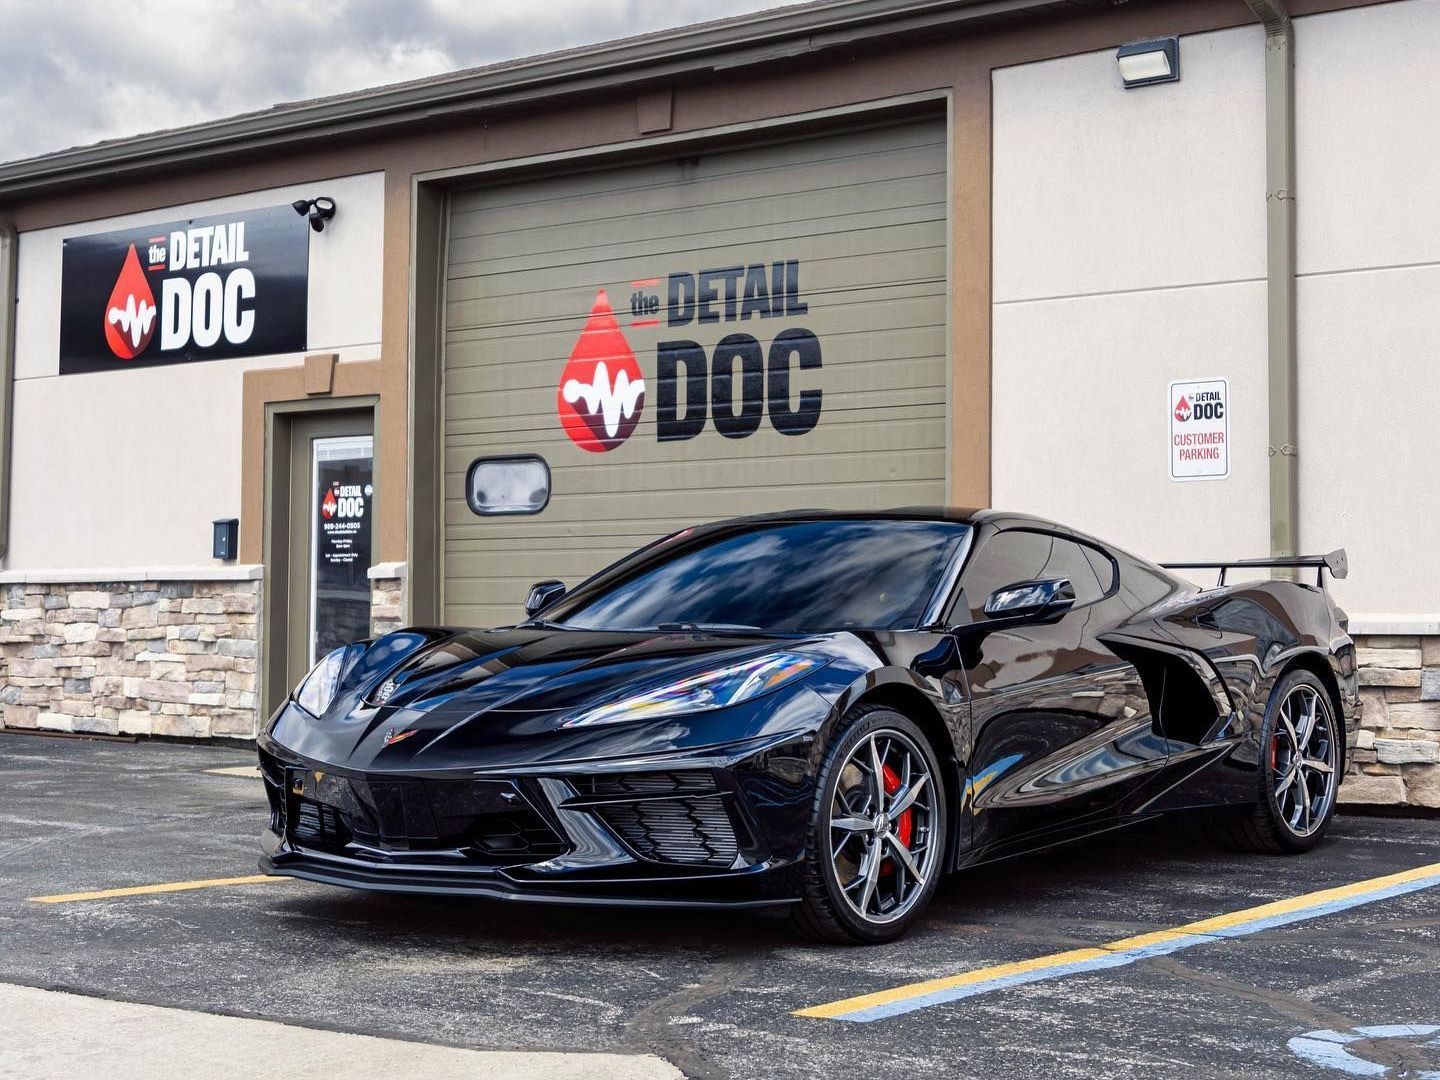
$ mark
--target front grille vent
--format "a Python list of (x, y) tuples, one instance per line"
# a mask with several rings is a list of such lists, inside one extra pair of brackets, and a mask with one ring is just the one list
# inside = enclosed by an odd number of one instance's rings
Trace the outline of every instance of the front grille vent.
[(706, 771), (681, 771), (676, 772), (634, 773), (587, 776), (576, 778), (574, 782), (577, 791), (586, 796), (653, 795), (667, 794), (684, 795), (706, 795), (718, 793), (718, 788), (712, 774)]
[(589, 808), (640, 857), (657, 862), (724, 868), (734, 865), (740, 845), (729, 812), (712, 773), (705, 771), (687, 771), (584, 776), (572, 781), (582, 797), (602, 800)]
[(518, 809), (507, 814), (487, 814), (479, 818), (471, 837), (474, 846), (490, 856), (554, 856), (564, 853), (568, 846), (537, 814), (528, 809)]
[(295, 803), (293, 833), (294, 839), (300, 843), (328, 850), (342, 850), (348, 841), (341, 814), (333, 807), (298, 798)]
[(717, 796), (702, 798), (661, 799), (630, 803), (614, 803), (595, 808), (597, 813), (637, 854), (654, 861), (728, 868), (734, 864), (738, 851), (737, 837), (722, 799)]

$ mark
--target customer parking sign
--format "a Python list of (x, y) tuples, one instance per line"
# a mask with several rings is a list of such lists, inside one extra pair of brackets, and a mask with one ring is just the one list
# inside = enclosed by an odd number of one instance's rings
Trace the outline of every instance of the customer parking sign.
[(1221, 378), (1176, 381), (1169, 383), (1170, 440), (1170, 477), (1176, 481), (1223, 479), (1230, 475), (1228, 429), (1229, 409), (1228, 380)]

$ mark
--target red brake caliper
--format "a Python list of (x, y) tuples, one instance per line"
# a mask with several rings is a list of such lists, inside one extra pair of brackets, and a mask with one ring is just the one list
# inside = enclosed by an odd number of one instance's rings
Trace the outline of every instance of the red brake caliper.
[[(908, 850), (913, 834), (913, 809), (907, 808), (892, 825), (898, 842)], [(901, 784), (899, 776), (889, 764), (882, 766), (883, 787), (887, 795), (894, 795), (900, 788)], [(882, 866), (882, 873), (893, 873), (893, 859), (886, 859)]]

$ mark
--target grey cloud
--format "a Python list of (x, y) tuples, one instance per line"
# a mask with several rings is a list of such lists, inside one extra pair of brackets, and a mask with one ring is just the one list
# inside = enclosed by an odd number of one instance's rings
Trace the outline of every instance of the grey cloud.
[(51, 0), (0, 0), (0, 162), (262, 108), (280, 102), (333, 94), (775, 6), (779, 0), (519, 0), (309, 0)]

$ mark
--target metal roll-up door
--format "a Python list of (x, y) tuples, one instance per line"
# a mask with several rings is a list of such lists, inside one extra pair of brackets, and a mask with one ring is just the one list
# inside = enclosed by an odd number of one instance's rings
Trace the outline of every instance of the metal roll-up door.
[[(443, 579), (445, 621), (482, 626), (514, 622), (532, 581), (553, 576), (574, 584), (639, 545), (684, 525), (730, 516), (802, 508), (864, 509), (945, 502), (948, 458), (946, 137), (943, 121), (924, 121), (466, 191), (452, 197), (445, 301)], [(467, 498), (467, 475), (476, 460), (543, 458), (550, 472), (549, 501), (535, 514), (476, 514)], [(532, 459), (520, 471), (527, 486), (538, 473)]]

